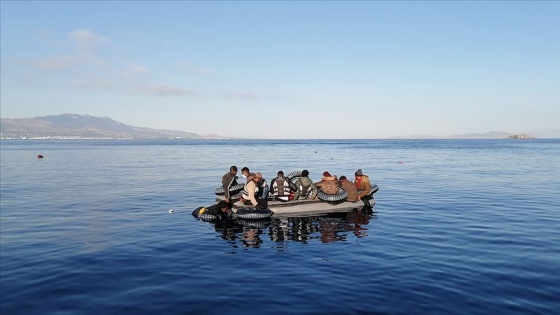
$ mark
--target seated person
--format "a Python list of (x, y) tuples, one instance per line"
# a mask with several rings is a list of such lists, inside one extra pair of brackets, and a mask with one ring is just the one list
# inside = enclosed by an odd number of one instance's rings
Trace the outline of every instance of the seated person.
[(246, 182), (248, 182), (248, 177), (250, 173), (250, 171), (248, 167), (244, 167), (241, 169), (242, 177), (246, 179)]
[(306, 200), (304, 199), (312, 200), (316, 198), (317, 194), (317, 188), (313, 182), (309, 177), (309, 171), (304, 169), (301, 173), (300, 177), (295, 183), (297, 190), (294, 196), (294, 200)]
[(338, 194), (339, 190), (339, 185), (338, 180), (336, 176), (332, 176), (328, 171), (324, 171), (326, 172), (323, 172), (323, 177), (321, 181), (316, 183), (314, 185), (326, 194), (330, 194), (334, 195)]
[(259, 198), (262, 199), (266, 200), (268, 197), (270, 188), (269, 190), (269, 187), (267, 181), (263, 178), (261, 173), (255, 173), (259, 175), (260, 175), (258, 182), (256, 184), (259, 191)]
[(202, 214), (208, 214), (216, 216), (219, 219), (224, 219), (230, 216), (231, 214), (230, 207), (229, 203), (223, 200), (221, 200), (216, 204), (206, 207), (200, 207), (195, 209), (192, 213), (193, 216), (197, 218)]
[(290, 200), (290, 195), (297, 190), (297, 188), (292, 181), (284, 176), (284, 172), (281, 170), (277, 172), (277, 176), (271, 181), (270, 190), (274, 198), (275, 199), (281, 201), (286, 201)]
[(358, 192), (356, 185), (352, 182), (347, 180), (346, 176), (341, 176), (339, 180), (340, 187), (346, 191), (347, 193), (347, 198), (346, 200), (351, 202), (355, 202), (359, 201), (359, 197)]
[(248, 181), (245, 185), (240, 201), (245, 205), (253, 205), (257, 210), (262, 209), (268, 209), (268, 203), (266, 199), (260, 198), (259, 189), (257, 184), (262, 178), (262, 173), (250, 173), (248, 177)]
[[(261, 178), (257, 184), (257, 186), (259, 189), (259, 197), (262, 199), (268, 199), (269, 187), (266, 180), (261, 176)], [(251, 174), (249, 168), (247, 167), (243, 167), (241, 171), (242, 172), (242, 176), (245, 178), (247, 183), (249, 182), (248, 176)]]

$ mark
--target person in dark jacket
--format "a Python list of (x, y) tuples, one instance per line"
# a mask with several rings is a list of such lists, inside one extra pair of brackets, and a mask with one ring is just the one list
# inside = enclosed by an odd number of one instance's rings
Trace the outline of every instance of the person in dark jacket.
[(224, 192), (225, 201), (230, 204), (230, 197), (231, 199), (230, 191), (231, 187), (237, 185), (237, 166), (233, 165), (235, 166), (231, 166), (229, 172), (223, 175), (222, 178), (222, 185)]
[(206, 207), (200, 207), (195, 209), (192, 213), (193, 216), (197, 218), (202, 214), (208, 214), (216, 216), (219, 219), (224, 219), (230, 216), (231, 213), (229, 203), (223, 200), (221, 200), (216, 204)]

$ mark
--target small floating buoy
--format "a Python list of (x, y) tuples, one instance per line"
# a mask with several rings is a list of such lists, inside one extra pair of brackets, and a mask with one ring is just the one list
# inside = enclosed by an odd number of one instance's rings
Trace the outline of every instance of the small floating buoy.
[(41, 159), (45, 157), (44, 156), (40, 154), (36, 156), (38, 157), (37, 158)]
[(171, 208), (169, 211), (170, 214), (174, 212), (173, 208), (172, 210)]

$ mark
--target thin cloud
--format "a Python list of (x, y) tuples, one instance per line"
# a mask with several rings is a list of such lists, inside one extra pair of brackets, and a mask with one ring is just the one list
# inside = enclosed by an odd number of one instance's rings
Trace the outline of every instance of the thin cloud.
[(115, 87), (113, 83), (107, 81), (99, 80), (80, 80), (82, 81), (77, 81), (73, 83), (73, 86), (79, 88), (88, 89), (105, 90), (114, 89)]
[(224, 92), (223, 95), (228, 98), (240, 99), (253, 100), (255, 100), (254, 101), (263, 99), (264, 98), (260, 95), (254, 94), (255, 93), (241, 92)]
[(72, 31), (68, 35), (68, 42), (77, 49), (77, 53), (46, 57), (37, 59), (33, 59), (21, 60), (20, 62), (37, 69), (58, 72), (71, 70), (73, 68), (79, 66), (88, 66), (103, 67), (107, 65), (107, 62), (101, 57), (99, 52), (102, 45), (110, 42), (104, 37), (88, 30), (82, 29)]
[(69, 35), (69, 38), (78, 48), (81, 52), (89, 54), (94, 54), (98, 52), (101, 46), (101, 45), (109, 43), (108, 39), (91, 31), (84, 29), (73, 30)]
[(124, 69), (118, 72), (119, 75), (130, 77), (135, 77), (143, 75), (149, 73), (149, 70), (145, 67), (137, 64), (131, 63), (125, 63), (124, 65)]
[(200, 75), (205, 76), (209, 76), (211, 75), (210, 71), (206, 69), (193, 66), (190, 62), (182, 61), (180, 61), (177, 63), (181, 69)]
[(41, 59), (29, 60), (23, 60), (22, 63), (26, 64), (34, 68), (42, 70), (53, 71), (64, 71), (70, 68), (77, 63), (79, 58), (75, 56), (57, 56), (55, 57), (50, 57)]
[(143, 92), (160, 96), (174, 96), (172, 95), (181, 96), (189, 96), (193, 97), (199, 95), (196, 92), (178, 87), (174, 86), (156, 85), (146, 85), (139, 88)]

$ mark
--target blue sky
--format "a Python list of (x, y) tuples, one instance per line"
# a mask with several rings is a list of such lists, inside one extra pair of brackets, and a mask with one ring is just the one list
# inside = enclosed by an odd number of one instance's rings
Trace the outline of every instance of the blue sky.
[(18, 118), (73, 113), (109, 117), (129, 125), (235, 137), (271, 138), (382, 138), (419, 135), (442, 136), (500, 131), (516, 133), (560, 127), (560, 2), (512, 1), (396, 1), (344, 1), (216, 1), (210, 2), (184, 1), (1, 1), (1, 117)]

